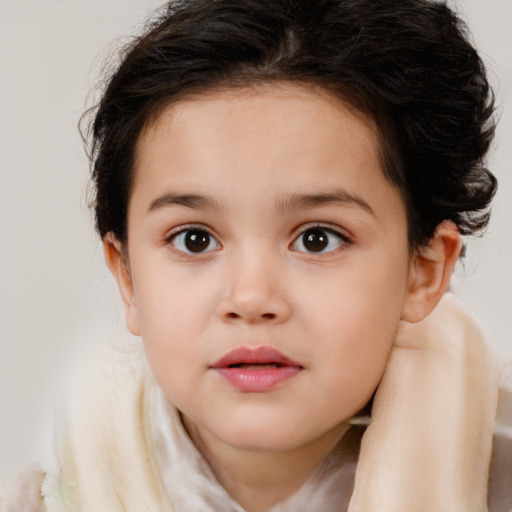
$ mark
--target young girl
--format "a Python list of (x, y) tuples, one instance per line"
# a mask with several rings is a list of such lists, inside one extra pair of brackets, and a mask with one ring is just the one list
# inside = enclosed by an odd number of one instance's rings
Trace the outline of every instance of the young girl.
[(504, 445), (492, 456), (492, 436), (498, 397), (496, 376), (478, 329), (446, 290), (462, 245), (461, 237), (484, 229), (497, 183), (482, 164), (494, 131), (492, 97), (481, 62), (458, 19), (445, 5), (424, 1), (191, 0), (171, 3), (144, 35), (132, 43), (110, 79), (94, 116), (91, 135), (96, 222), (108, 265), (118, 285), (129, 331), (142, 339), (141, 346), (118, 348), (85, 380), (58, 427), (52, 452), (40, 467), (31, 467), (4, 500), (4, 510), (117, 511), (434, 511), (509, 511), (512, 506)]

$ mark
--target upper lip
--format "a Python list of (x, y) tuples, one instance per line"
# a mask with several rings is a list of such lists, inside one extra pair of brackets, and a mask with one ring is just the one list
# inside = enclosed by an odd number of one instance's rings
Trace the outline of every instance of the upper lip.
[(242, 364), (277, 364), (285, 366), (303, 367), (300, 363), (293, 361), (277, 350), (268, 346), (262, 346), (258, 347), (239, 347), (230, 351), (213, 364), (210, 367), (214, 369), (226, 368), (233, 365)]

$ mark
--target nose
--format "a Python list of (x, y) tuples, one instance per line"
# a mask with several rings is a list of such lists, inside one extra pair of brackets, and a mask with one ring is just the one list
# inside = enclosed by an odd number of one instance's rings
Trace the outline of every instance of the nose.
[(222, 320), (227, 323), (268, 324), (279, 324), (288, 320), (291, 314), (290, 304), (286, 296), (284, 275), (275, 263), (262, 255), (253, 254), (241, 257), (236, 261), (231, 261), (229, 265), (229, 275), (227, 279), (226, 293), (219, 303), (218, 313)]

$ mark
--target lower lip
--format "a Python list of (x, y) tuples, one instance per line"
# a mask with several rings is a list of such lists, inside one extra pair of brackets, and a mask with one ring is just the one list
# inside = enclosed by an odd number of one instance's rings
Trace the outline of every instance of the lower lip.
[(216, 371), (231, 385), (241, 391), (248, 392), (265, 392), (275, 389), (285, 382), (293, 378), (301, 371), (301, 367), (293, 366), (272, 367), (247, 369), (235, 367), (236, 368), (215, 368)]

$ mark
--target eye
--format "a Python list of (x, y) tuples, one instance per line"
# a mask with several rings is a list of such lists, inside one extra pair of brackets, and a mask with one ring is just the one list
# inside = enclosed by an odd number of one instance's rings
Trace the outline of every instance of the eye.
[(300, 252), (319, 253), (326, 253), (334, 251), (350, 241), (347, 238), (331, 229), (323, 227), (314, 227), (306, 230), (293, 242), (292, 247), (295, 250)]
[(181, 252), (191, 254), (205, 253), (219, 248), (220, 244), (210, 233), (205, 230), (197, 228), (192, 228), (190, 229), (184, 229), (177, 233), (172, 235), (168, 238), (168, 242), (176, 249)]

